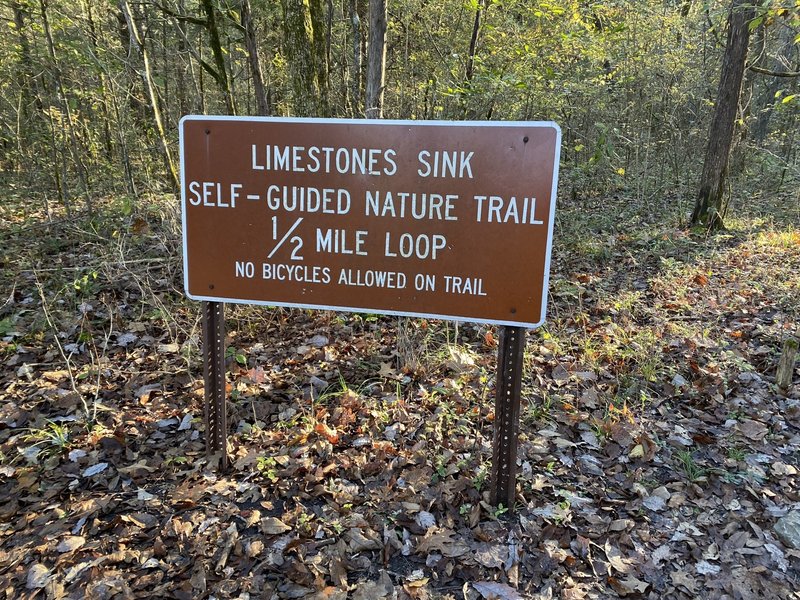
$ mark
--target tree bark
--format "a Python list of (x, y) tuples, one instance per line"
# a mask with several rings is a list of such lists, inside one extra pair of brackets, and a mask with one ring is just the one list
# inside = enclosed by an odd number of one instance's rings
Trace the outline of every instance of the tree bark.
[(362, 63), (361, 40), (361, 23), (357, 8), (357, 0), (350, 0), (350, 19), (352, 28), (353, 44), (353, 63), (351, 87), (351, 101), (353, 114), (359, 114), (361, 103), (361, 79)]
[(329, 63), (326, 49), (327, 45), (326, 34), (327, 29), (325, 11), (321, 0), (309, 0), (309, 11), (311, 20), (315, 75), (319, 92), (319, 115), (325, 117), (329, 116)]
[(283, 12), (283, 23), (286, 48), (291, 71), (292, 85), (295, 113), (299, 116), (315, 116), (318, 110), (319, 91), (315, 63), (313, 31), (311, 16), (307, 0), (281, 0)]
[(749, 22), (753, 19), (754, 9), (750, 0), (733, 0), (728, 17), (728, 37), (722, 65), (716, 103), (709, 134), (709, 139), (698, 193), (691, 219), (691, 225), (702, 225), (712, 229), (724, 229), (723, 214), (723, 194), (734, 131), (749, 41)]
[(387, 21), (387, 0), (369, 0), (369, 35), (367, 59), (366, 95), (365, 108), (366, 118), (383, 118), (383, 100), (385, 80), (386, 43)]
[(241, 24), (244, 30), (245, 43), (248, 55), (253, 84), (253, 88), (255, 97), (257, 114), (261, 116), (266, 116), (270, 114), (266, 89), (264, 84), (261, 64), (250, 2), (250, 0), (241, 0), (240, 9), (240, 14)]
[(235, 99), (232, 92), (222, 49), (221, 41), (214, 8), (211, 0), (201, 0), (201, 5), (205, 14), (206, 28), (209, 35), (209, 43), (211, 47), (217, 75), (217, 79), (224, 97), (226, 108), (229, 115), (236, 115)]
[(119, 5), (128, 27), (131, 45), (136, 49), (143, 61), (143, 69), (141, 76), (148, 92), (154, 122), (161, 146), (162, 155), (173, 191), (179, 189), (179, 182), (176, 167), (170, 151), (160, 107), (157, 89), (152, 74), (149, 52), (131, 12), (128, 0), (120, 0)]
[(484, 0), (478, 0), (477, 6), (475, 14), (472, 33), (469, 45), (468, 56), (465, 74), (466, 81), (471, 83), (474, 73), (474, 65), (477, 43), (480, 29), (481, 19), (481, 14), (484, 8)]
[[(179, 114), (181, 117), (189, 113), (187, 101), (185, 77), (185, 69), (179, 60), (177, 63), (177, 86)], [(181, 59), (187, 51), (187, 46), (186, 33), (182, 22), (176, 19), (175, 24), (178, 34), (177, 47), (178, 55)], [(179, 9), (183, 11), (184, 8), (182, 2), (179, 5)], [(191, 58), (189, 62), (191, 66)]]
[(469, 45), (465, 74), (465, 80), (459, 97), (459, 101), (463, 118), (468, 118), (467, 103), (467, 98), (472, 82), (474, 75), (474, 67), (481, 24), (481, 20), (482, 14), (486, 7), (485, 0), (478, 0), (473, 23), (473, 27)]

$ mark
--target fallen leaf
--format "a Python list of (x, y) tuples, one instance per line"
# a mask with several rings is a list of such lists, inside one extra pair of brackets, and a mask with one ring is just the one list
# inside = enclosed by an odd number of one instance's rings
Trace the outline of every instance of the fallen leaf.
[(517, 590), (506, 584), (502, 583), (487, 581), (481, 582), (474, 582), (470, 585), (486, 600), (524, 600)]
[(397, 376), (397, 372), (393, 369), (390, 362), (380, 362), (380, 368), (378, 372), (379, 377), (393, 378)]
[(696, 580), (686, 572), (682, 571), (675, 571), (671, 573), (671, 579), (674, 585), (684, 587), (690, 594), (694, 595), (696, 591)]
[(755, 441), (759, 441), (765, 437), (768, 432), (768, 429), (766, 425), (760, 422), (750, 419), (745, 419), (738, 424), (739, 431), (746, 437)]
[(664, 509), (666, 504), (664, 499), (659, 496), (653, 496), (649, 496), (642, 501), (643, 505), (650, 510), (656, 512), (660, 511)]
[(292, 528), (276, 517), (266, 517), (261, 520), (261, 530), (267, 535), (278, 535), (290, 530)]
[(604, 548), (604, 550), (607, 558), (612, 567), (619, 573), (627, 573), (631, 570), (630, 560), (626, 559), (621, 553), (618, 548), (614, 547), (607, 539)]
[(457, 536), (453, 530), (447, 529), (443, 529), (429, 534), (418, 544), (418, 552), (424, 554), (436, 551), (447, 557), (452, 558), (458, 557), (470, 552), (469, 546)]
[(329, 565), (329, 572), (332, 583), (338, 588), (342, 590), (347, 590), (348, 586), (347, 579), (347, 570), (344, 563), (340, 557), (333, 557)]
[(563, 385), (569, 380), (570, 376), (569, 372), (563, 365), (559, 364), (553, 368), (551, 376), (557, 385)]
[(377, 539), (367, 536), (361, 529), (357, 528), (352, 528), (344, 535), (352, 552), (356, 553), (368, 550), (377, 550), (381, 548), (381, 542)]
[(324, 423), (318, 422), (315, 426), (315, 431), (321, 434), (332, 444), (337, 444), (339, 441), (339, 435), (336, 429), (330, 427)]
[(74, 449), (69, 452), (68, 457), (71, 462), (77, 462), (81, 458), (87, 456), (86, 450), (78, 449)]
[(152, 494), (141, 488), (137, 490), (137, 500), (146, 501), (148, 501), (153, 499), (156, 497)]
[(109, 467), (108, 463), (102, 462), (86, 468), (82, 474), (85, 477), (91, 477), (100, 473), (104, 471)]
[(309, 342), (311, 345), (320, 348), (329, 344), (329, 340), (326, 336), (318, 334), (311, 338)]
[(612, 577), (608, 577), (608, 582), (618, 595), (625, 596), (633, 594), (638, 595), (643, 594), (649, 586), (649, 584), (631, 575), (630, 575), (623, 579)]
[(657, 566), (663, 561), (670, 559), (673, 555), (673, 554), (670, 548), (667, 544), (664, 544), (655, 549), (651, 555), (651, 559), (654, 565)]
[(51, 572), (43, 564), (35, 563), (28, 569), (26, 587), (31, 590), (45, 588), (51, 577)]
[(70, 536), (65, 538), (57, 545), (56, 550), (61, 553), (71, 552), (78, 549), (85, 544), (85, 538), (81, 536)]
[(257, 366), (246, 371), (248, 376), (252, 382), (258, 384), (262, 384), (266, 382), (267, 378), (267, 374), (265, 370), (261, 366)]
[(381, 570), (379, 577), (377, 581), (359, 582), (352, 596), (352, 600), (379, 600), (385, 598), (397, 597), (394, 587), (388, 574), (385, 570)]
[(476, 561), (484, 567), (493, 569), (503, 566), (508, 556), (508, 548), (499, 544), (481, 543), (476, 545), (474, 552), (474, 557)]
[(702, 560), (697, 563), (695, 567), (698, 574), (703, 575), (714, 575), (720, 572), (721, 569), (720, 566), (709, 563), (708, 561)]
[(416, 515), (415, 520), (418, 526), (426, 531), (432, 527), (436, 525), (436, 520), (434, 516), (429, 512), (425, 511), (421, 511)]

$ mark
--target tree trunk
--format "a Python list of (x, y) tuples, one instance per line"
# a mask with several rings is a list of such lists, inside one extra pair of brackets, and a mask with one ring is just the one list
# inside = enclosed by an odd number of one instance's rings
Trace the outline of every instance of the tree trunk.
[(353, 42), (353, 63), (351, 87), (351, 96), (352, 112), (355, 115), (360, 113), (361, 99), (361, 77), (362, 63), (361, 40), (361, 23), (357, 8), (357, 0), (350, 0), (350, 19), (352, 28)]
[(285, 41), (291, 72), (294, 105), (295, 113), (299, 116), (314, 116), (318, 109), (319, 90), (317, 83), (317, 73), (315, 67), (313, 33), (311, 17), (307, 1), (301, 0), (281, 0)]
[(236, 111), (235, 102), (227, 72), (214, 8), (211, 0), (201, 0), (202, 7), (205, 14), (206, 28), (209, 34), (209, 43), (211, 47), (217, 74), (217, 80), (223, 93), (226, 109), (229, 115), (235, 115)]
[(478, 40), (480, 31), (482, 13), (485, 8), (485, 0), (478, 0), (474, 18), (473, 27), (469, 45), (468, 54), (465, 72), (465, 82), (459, 99), (460, 101), (463, 118), (467, 118), (467, 95), (470, 89), (474, 75), (474, 66)]
[(263, 77), (254, 24), (252, 18), (252, 12), (250, 4), (250, 0), (241, 0), (240, 9), (241, 24), (244, 30), (245, 43), (252, 76), (253, 86), (256, 103), (257, 114), (261, 116), (265, 116), (269, 115), (269, 108), (266, 90), (264, 84)]
[[(181, 117), (189, 113), (186, 94), (185, 67), (179, 59), (176, 63), (177, 71), (177, 87), (179, 115)], [(175, 24), (178, 34), (177, 48), (178, 56), (182, 58), (185, 54), (187, 50), (186, 32), (182, 22), (176, 19)], [(184, 11), (183, 3), (179, 3), (179, 10)]]
[(367, 118), (383, 118), (383, 100), (385, 80), (387, 15), (387, 0), (369, 0), (369, 36), (367, 58), (366, 94), (365, 111)]
[(703, 225), (711, 229), (724, 228), (722, 199), (731, 147), (733, 138), (749, 40), (749, 22), (753, 19), (754, 11), (750, 0), (733, 0), (728, 19), (728, 36), (722, 66), (716, 104), (709, 134), (709, 139), (698, 194), (691, 219), (691, 225)]
[(130, 35), (130, 41), (141, 57), (143, 62), (143, 69), (141, 76), (148, 92), (154, 122), (161, 145), (162, 154), (173, 191), (179, 189), (179, 183), (177, 171), (171, 153), (167, 139), (156, 87), (152, 74), (149, 53), (129, 7), (128, 0), (120, 0), (119, 5), (127, 24)]
[(484, 7), (484, 0), (478, 0), (477, 6), (475, 14), (472, 33), (469, 45), (468, 57), (465, 74), (465, 78), (467, 82), (471, 82), (474, 74), (474, 64), (478, 37), (480, 29), (481, 19), (481, 14)]
[(312, 35), (314, 58), (315, 75), (319, 92), (319, 116), (329, 117), (329, 65), (326, 49), (327, 45), (326, 34), (326, 18), (322, 0), (309, 0), (309, 10), (312, 27)]

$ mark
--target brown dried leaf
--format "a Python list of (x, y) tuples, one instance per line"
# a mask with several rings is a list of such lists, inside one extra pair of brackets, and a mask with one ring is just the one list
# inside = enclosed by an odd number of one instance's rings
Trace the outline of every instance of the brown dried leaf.
[(418, 551), (422, 554), (429, 554), (432, 552), (439, 552), (444, 556), (451, 558), (459, 557), (471, 551), (469, 546), (457, 536), (453, 530), (449, 529), (443, 529), (437, 530), (431, 529), (422, 541), (418, 544)]
[(675, 571), (671, 573), (672, 583), (676, 586), (685, 588), (690, 594), (694, 595), (696, 592), (696, 580), (690, 575), (684, 571)]
[(489, 581), (483, 581), (481, 582), (473, 582), (472, 587), (481, 594), (485, 600), (523, 600), (523, 596), (520, 595), (519, 592), (507, 584)]
[(57, 545), (56, 550), (61, 553), (71, 552), (81, 547), (85, 544), (85, 538), (81, 536), (69, 536), (65, 538)]
[(261, 530), (267, 535), (279, 535), (288, 531), (292, 528), (276, 517), (266, 517), (261, 520)]
[(746, 437), (754, 441), (760, 441), (765, 437), (769, 430), (765, 424), (751, 419), (745, 419), (738, 424), (739, 431)]

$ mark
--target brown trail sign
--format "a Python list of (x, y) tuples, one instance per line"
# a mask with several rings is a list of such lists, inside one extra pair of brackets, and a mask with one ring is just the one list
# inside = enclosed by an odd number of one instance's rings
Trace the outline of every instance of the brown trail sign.
[(526, 328), (539, 327), (545, 318), (561, 131), (551, 122), (425, 122), (188, 116), (181, 120), (180, 135), (185, 291), (190, 298), (206, 302), (204, 336), (206, 367), (207, 429), (210, 449), (225, 454), (224, 364), (217, 354), (224, 351), (224, 302), (356, 311), (484, 322), (502, 326), (497, 385), (493, 501), (513, 503), (522, 358)]

